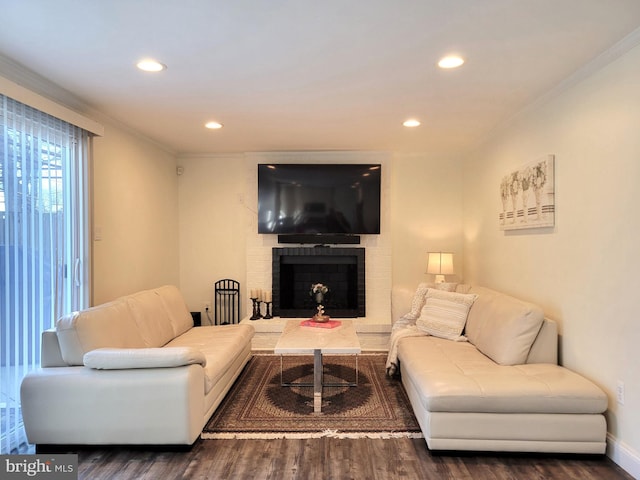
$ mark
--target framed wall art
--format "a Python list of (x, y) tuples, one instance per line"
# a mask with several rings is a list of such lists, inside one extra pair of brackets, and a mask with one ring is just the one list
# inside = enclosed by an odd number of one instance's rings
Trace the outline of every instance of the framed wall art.
[(547, 155), (542, 158), (524, 165), (518, 170), (510, 172), (503, 177), (500, 184), (500, 196), (502, 209), (499, 215), (500, 230), (511, 230), (531, 228), (550, 227), (555, 225), (554, 167), (554, 155)]

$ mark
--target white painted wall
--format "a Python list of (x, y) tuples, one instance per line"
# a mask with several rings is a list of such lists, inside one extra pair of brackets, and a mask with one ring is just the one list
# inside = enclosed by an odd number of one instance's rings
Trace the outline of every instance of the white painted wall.
[[(93, 216), (94, 230), (93, 253), (93, 304), (103, 303), (123, 295), (165, 284), (178, 284), (178, 182), (174, 155), (160, 148), (156, 145), (117, 126), (105, 123), (105, 135), (94, 139), (93, 183)], [(96, 232), (101, 235), (102, 240), (96, 240)]]
[(454, 253), (454, 267), (455, 275), (447, 276), (446, 281), (458, 282), (462, 280), (462, 269), (464, 264), (462, 238), (462, 196), (461, 192), (462, 176), (461, 161), (441, 156), (431, 156), (424, 154), (394, 154), (393, 159), (391, 190), (391, 212), (393, 251), (393, 286), (414, 289), (419, 283), (434, 280), (434, 276), (426, 274), (427, 262), (427, 251), (445, 251)]
[[(247, 227), (247, 207), (244, 202), (245, 176), (245, 160), (243, 154), (237, 155), (214, 155), (203, 157), (183, 157), (178, 159), (178, 164), (184, 169), (178, 180), (179, 200), (180, 267), (180, 287), (191, 311), (201, 311), (203, 323), (207, 323), (204, 305), (207, 301), (214, 307), (214, 283), (218, 280), (228, 278), (239, 281), (243, 288), (246, 284), (246, 257), (245, 240)], [(244, 316), (246, 295), (242, 290), (242, 310)], [(213, 321), (213, 309), (209, 313)]]
[[(494, 288), (540, 304), (548, 315), (559, 322), (561, 333), (561, 360), (564, 365), (592, 379), (608, 393), (610, 406), (607, 416), (612, 458), (634, 475), (640, 476), (640, 377), (636, 371), (640, 361), (640, 315), (637, 304), (640, 264), (638, 245), (640, 237), (640, 214), (638, 208), (640, 170), (640, 46), (580, 82), (569, 87), (523, 115), (467, 159), (464, 170), (464, 222), (465, 280)], [(500, 200), (498, 187), (502, 175), (545, 154), (556, 154), (556, 227), (550, 230), (505, 233), (499, 230), (498, 219)], [(625, 405), (617, 405), (615, 392), (618, 379), (625, 383)]]

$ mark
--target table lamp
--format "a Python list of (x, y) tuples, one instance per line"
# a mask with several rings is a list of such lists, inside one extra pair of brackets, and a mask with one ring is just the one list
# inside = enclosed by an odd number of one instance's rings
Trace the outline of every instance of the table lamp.
[(428, 257), (427, 274), (435, 274), (435, 283), (441, 283), (445, 282), (445, 275), (450, 275), (454, 273), (453, 264), (453, 253), (437, 252), (428, 252)]

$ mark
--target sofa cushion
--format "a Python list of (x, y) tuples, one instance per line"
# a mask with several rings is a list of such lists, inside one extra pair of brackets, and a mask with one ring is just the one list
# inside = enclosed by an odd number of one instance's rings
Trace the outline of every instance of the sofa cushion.
[(122, 298), (108, 303), (63, 316), (56, 323), (56, 329), (62, 357), (68, 365), (83, 365), (83, 355), (92, 350), (105, 347), (124, 348), (139, 348), (147, 346), (139, 332), (136, 323), (126, 302)]
[(156, 289), (155, 292), (159, 295), (168, 314), (173, 330), (173, 337), (177, 337), (193, 327), (193, 319), (189, 310), (180, 291), (176, 286), (170, 285), (166, 285)]
[(473, 287), (470, 292), (478, 295), (468, 315), (465, 331), (465, 336), (479, 350), (500, 365), (517, 365), (525, 363), (532, 345), (541, 328), (544, 317), (543, 311), (538, 306), (492, 290), (480, 287)]
[(94, 350), (85, 354), (83, 358), (85, 366), (95, 369), (113, 370), (122, 369), (155, 368), (163, 368), (176, 367), (194, 364), (206, 365), (206, 359), (203, 353), (194, 348), (186, 347), (176, 347), (172, 348), (151, 348), (123, 349), (103, 348)]
[(424, 307), (423, 305), (420, 316), (416, 322), (417, 327), (421, 330), (431, 335), (452, 340), (456, 340), (460, 337), (465, 325), (469, 311), (476, 297), (474, 294), (462, 294), (430, 288), (426, 291)]
[(206, 359), (206, 364), (204, 368), (205, 378), (205, 393), (209, 392), (213, 387), (230, 368), (244, 349), (250, 344), (255, 331), (254, 326), (244, 324), (209, 326), (195, 327), (168, 343), (165, 348), (176, 347), (194, 347), (203, 353)]
[(174, 329), (168, 312), (159, 294), (154, 290), (142, 291), (126, 297), (126, 301), (130, 309), (146, 347), (160, 347), (171, 341), (174, 337)]
[(519, 413), (555, 413), (592, 414), (605, 412), (607, 406), (607, 396), (601, 389), (583, 377), (561, 366), (548, 364), (532, 364), (512, 366), (500, 366), (478, 351), (472, 344), (465, 342), (454, 342), (430, 336), (402, 338), (399, 342), (398, 349), (403, 381), (410, 381), (419, 395), (422, 407), (431, 412)]
[(83, 357), (85, 353), (100, 348), (141, 348), (146, 347), (155, 348), (160, 347), (192, 327), (193, 321), (180, 292), (175, 286), (164, 286), (156, 289), (138, 292), (82, 311), (66, 315), (57, 320), (56, 329), (62, 357), (68, 365), (83, 365)]

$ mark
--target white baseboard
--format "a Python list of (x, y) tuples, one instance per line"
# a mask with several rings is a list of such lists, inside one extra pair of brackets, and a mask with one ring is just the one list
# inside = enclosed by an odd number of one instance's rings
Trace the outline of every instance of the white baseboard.
[(640, 479), (640, 455), (624, 443), (619, 441), (612, 435), (608, 432), (607, 437), (607, 448), (606, 455), (613, 461), (636, 479)]

